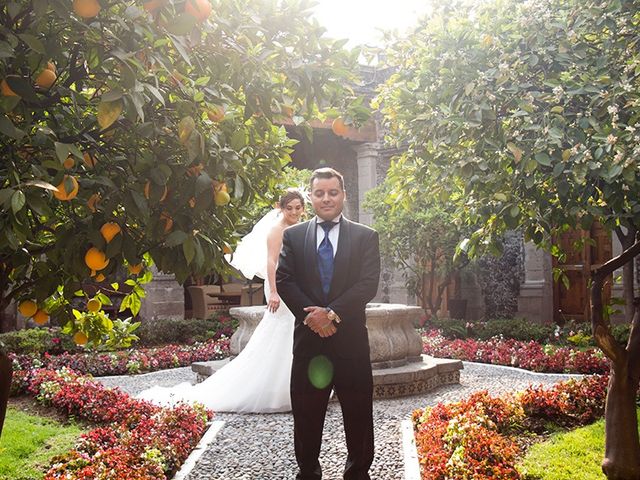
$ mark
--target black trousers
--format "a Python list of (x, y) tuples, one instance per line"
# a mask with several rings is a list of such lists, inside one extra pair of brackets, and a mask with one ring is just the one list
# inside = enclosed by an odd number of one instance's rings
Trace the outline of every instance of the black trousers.
[(373, 388), (372, 373), (369, 357), (363, 358), (310, 357), (294, 356), (292, 365), (291, 386), (291, 396), (294, 421), (294, 432), (295, 452), (299, 470), (296, 480), (320, 480), (322, 475), (319, 459), (324, 422), (331, 389), (334, 389), (341, 405), (348, 453), (344, 473), (344, 480), (370, 480), (368, 471), (373, 461), (374, 453), (374, 442), (372, 404)]

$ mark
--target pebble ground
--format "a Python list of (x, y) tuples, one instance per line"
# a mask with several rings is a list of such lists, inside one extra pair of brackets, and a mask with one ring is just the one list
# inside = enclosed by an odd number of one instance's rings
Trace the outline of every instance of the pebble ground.
[[(296, 468), (293, 447), (293, 428), (292, 417), (289, 413), (267, 414), (244, 414), (218, 413), (215, 419), (225, 421), (225, 425), (189, 474), (186, 480), (290, 480), (295, 478)], [(412, 411), (418, 408), (464, 399), (472, 392), (486, 389), (493, 395), (525, 389), (529, 384), (550, 384), (567, 379), (569, 375), (554, 375), (538, 374), (512, 368), (464, 362), (460, 384), (443, 386), (425, 394), (397, 399), (374, 400), (374, 420), (376, 452), (370, 473), (373, 480), (402, 480), (404, 476), (401, 421), (410, 417)], [(341, 480), (346, 451), (340, 408), (338, 402), (331, 402), (327, 413), (320, 461), (324, 480)], [(116, 386), (133, 395), (153, 385), (169, 386), (182, 382), (195, 380), (190, 366), (141, 375), (97, 378), (107, 386)]]

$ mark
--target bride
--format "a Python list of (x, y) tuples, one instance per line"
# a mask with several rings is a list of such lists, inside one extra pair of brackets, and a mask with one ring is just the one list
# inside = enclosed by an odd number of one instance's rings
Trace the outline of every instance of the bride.
[(248, 278), (252, 278), (256, 275), (266, 280), (264, 285), (267, 308), (261, 321), (247, 344), (238, 356), (201, 383), (194, 385), (185, 382), (169, 388), (156, 386), (139, 393), (137, 397), (161, 405), (170, 405), (181, 401), (202, 403), (208, 408), (218, 411), (249, 413), (291, 411), (290, 388), (294, 318), (285, 304), (281, 301), (276, 289), (275, 275), (284, 229), (299, 222), (304, 210), (304, 197), (298, 190), (288, 189), (279, 200), (279, 208), (270, 212), (255, 225), (252, 231), (240, 242), (230, 263)]

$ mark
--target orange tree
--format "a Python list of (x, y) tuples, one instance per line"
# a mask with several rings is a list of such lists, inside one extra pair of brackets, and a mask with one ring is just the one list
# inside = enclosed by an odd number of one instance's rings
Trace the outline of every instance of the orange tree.
[(128, 283), (122, 307), (137, 312), (151, 261), (162, 271), (174, 273), (178, 280), (227, 268), (222, 255), (234, 245), (234, 227), (243, 217), (249, 203), (275, 185), (281, 167), (289, 161), (293, 143), (277, 120), (287, 117), (304, 129), (310, 118), (360, 105), (347, 85), (352, 84), (357, 53), (344, 50), (341, 43), (322, 37), (323, 29), (311, 21), (306, 3), (244, 0), (185, 0), (116, 1), (100, 0), (18, 0), (0, 5), (0, 304), (0, 313), (12, 300), (19, 302), (19, 310), (39, 323), (62, 322), (81, 341), (98, 343), (114, 325), (95, 304), (83, 314), (69, 304), (75, 295), (89, 300), (87, 285), (107, 292)]
[[(531, 0), (526, 2), (497, 0), (482, 2), (464, 10), (456, 1), (443, 6), (423, 28), (399, 44), (389, 57), (398, 68), (380, 94), (389, 127), (398, 142), (407, 147), (391, 169), (405, 174), (395, 176), (394, 188), (410, 198), (418, 188), (457, 206), (460, 220), (479, 227), (462, 247), (472, 255), (497, 242), (505, 229), (521, 229), (526, 239), (558, 256), (565, 254), (551, 240), (571, 228), (589, 229), (595, 220), (618, 237), (625, 251), (592, 272), (591, 315), (593, 337), (612, 365), (605, 414), (606, 449), (603, 470), (610, 480), (640, 480), (640, 451), (635, 402), (640, 380), (640, 310), (633, 300), (633, 258), (640, 253), (640, 172), (637, 165), (640, 152), (640, 0), (579, 1), (575, 0)], [(613, 336), (607, 308), (603, 305), (602, 290), (606, 278), (619, 268), (624, 268), (626, 313), (632, 328), (627, 346), (619, 345)], [(461, 184), (465, 187), (459, 202), (449, 195)]]

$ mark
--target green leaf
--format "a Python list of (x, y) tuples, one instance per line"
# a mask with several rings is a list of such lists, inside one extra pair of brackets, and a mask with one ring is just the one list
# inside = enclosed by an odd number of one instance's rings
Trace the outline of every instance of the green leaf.
[(14, 92), (21, 97), (28, 100), (40, 104), (38, 96), (35, 91), (31, 82), (30, 78), (26, 77), (20, 77), (12, 75), (8, 75), (5, 79), (7, 83)]
[(242, 129), (237, 129), (233, 134), (230, 140), (230, 147), (236, 151), (239, 151), (247, 145), (247, 139), (246, 132)]
[(97, 117), (98, 123), (103, 131), (104, 130), (113, 124), (119, 117), (123, 109), (123, 104), (121, 99), (114, 101), (103, 101), (99, 104), (98, 108)]
[(165, 246), (170, 248), (175, 246), (180, 245), (189, 237), (184, 231), (176, 230), (169, 234), (165, 240)]
[(176, 38), (172, 35), (168, 35), (171, 40), (174, 46), (179, 53), (187, 64), (190, 66), (192, 65), (190, 58), (186, 51), (184, 47), (181, 43), (179, 38)]
[(534, 157), (537, 162), (541, 165), (546, 166), (551, 166), (552, 162), (550, 156), (543, 152), (538, 152), (540, 153), (536, 153)]
[(22, 34), (18, 34), (18, 37), (22, 40), (28, 45), (30, 49), (36, 52), (45, 55), (45, 48), (43, 43), (38, 38), (30, 34), (24, 33)]
[(21, 190), (17, 190), (11, 197), (11, 207), (14, 214), (16, 214), (25, 207), (26, 199), (25, 194)]
[(558, 163), (554, 166), (552, 174), (554, 176), (552, 177), (557, 177), (561, 175), (564, 171), (564, 169), (565, 165), (562, 163)]
[(194, 259), (195, 253), (195, 246), (193, 237), (190, 236), (182, 243), (183, 251), (187, 264), (191, 264), (192, 260)]
[(12, 188), (7, 188), (0, 190), (0, 204), (4, 205), (8, 208), (10, 204), (8, 203), (15, 192), (16, 191)]
[(22, 130), (16, 128), (13, 123), (6, 115), (2, 114), (0, 117), (0, 133), (2, 133), (19, 141), (25, 134)]
[(210, 191), (212, 188), (212, 180), (206, 172), (202, 172), (196, 179), (195, 190), (195, 195), (197, 196), (206, 191)]
[(55, 150), (56, 151), (56, 155), (61, 164), (67, 159), (71, 151), (70, 146), (71, 145), (58, 142), (54, 142)]
[(101, 96), (101, 101), (106, 102), (110, 102), (118, 100), (122, 98), (124, 94), (122, 90), (118, 89), (108, 91)]

